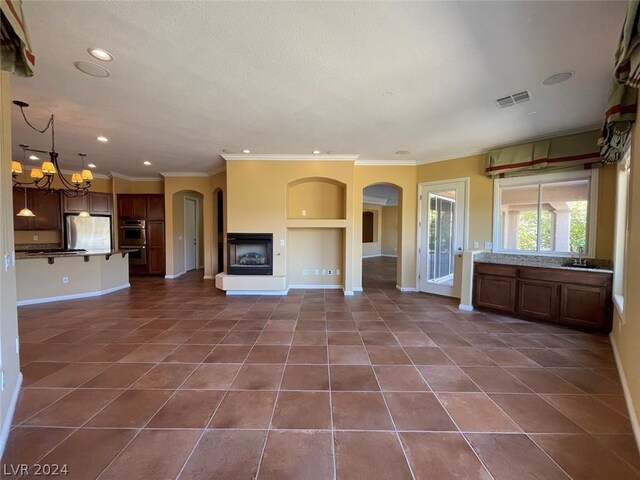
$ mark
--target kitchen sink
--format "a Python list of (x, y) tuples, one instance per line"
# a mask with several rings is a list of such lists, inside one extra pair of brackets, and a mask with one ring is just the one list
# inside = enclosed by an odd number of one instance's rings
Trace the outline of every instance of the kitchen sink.
[(586, 269), (596, 269), (600, 268), (596, 265), (588, 264), (576, 264), (569, 262), (562, 264), (563, 267), (581, 268)]

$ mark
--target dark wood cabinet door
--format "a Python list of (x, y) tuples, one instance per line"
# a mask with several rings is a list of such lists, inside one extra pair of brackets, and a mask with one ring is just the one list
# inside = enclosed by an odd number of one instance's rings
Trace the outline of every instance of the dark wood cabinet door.
[[(18, 217), (17, 214), (25, 207), (25, 194), (23, 188), (13, 188), (13, 208), (14, 230), (18, 231), (29, 230), (34, 230), (34, 217)], [(29, 205), (29, 195), (27, 191), (27, 207), (32, 209), (32, 205)]]
[(165, 258), (164, 235), (164, 221), (147, 221), (147, 254), (148, 274), (165, 274)]
[(608, 308), (609, 300), (608, 301), (609, 290), (605, 287), (571, 284), (561, 284), (560, 321), (564, 324), (592, 328), (606, 328), (606, 323), (610, 321)]
[(147, 216), (148, 220), (164, 220), (165, 216), (164, 199), (164, 195), (148, 195), (147, 200), (148, 201), (147, 208)]
[(63, 195), (63, 207), (64, 213), (69, 213), (76, 214), (81, 212), (85, 210), (89, 211), (89, 203), (87, 198), (90, 194), (86, 196), (68, 197), (65, 195)]
[(118, 214), (120, 219), (147, 219), (147, 200), (146, 195), (132, 195), (126, 194), (124, 195), (118, 195)]
[(36, 215), (34, 222), (34, 228), (37, 230), (61, 230), (61, 205), (60, 192), (56, 191), (45, 193), (34, 189), (31, 193), (31, 199), (32, 209)]
[(508, 312), (515, 312), (516, 284), (516, 278), (503, 277), (497, 276), (479, 274), (475, 276), (474, 298), (475, 297), (474, 305), (478, 306)]
[(518, 281), (518, 291), (517, 312), (523, 316), (548, 321), (558, 321), (558, 298), (559, 284), (552, 282), (524, 279)]
[(89, 196), (89, 210), (91, 214), (104, 215), (109, 215), (112, 213), (111, 200), (111, 194), (103, 193), (90, 193)]

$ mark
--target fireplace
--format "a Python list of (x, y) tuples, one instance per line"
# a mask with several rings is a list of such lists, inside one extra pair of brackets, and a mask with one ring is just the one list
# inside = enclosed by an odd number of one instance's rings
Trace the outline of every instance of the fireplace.
[(273, 233), (227, 233), (228, 257), (228, 274), (233, 275), (273, 275), (273, 270), (272, 258), (273, 252)]

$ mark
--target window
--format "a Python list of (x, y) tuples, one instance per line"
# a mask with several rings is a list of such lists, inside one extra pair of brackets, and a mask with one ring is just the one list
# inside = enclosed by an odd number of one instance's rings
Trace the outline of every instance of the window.
[(593, 257), (595, 252), (595, 220), (597, 189), (597, 170), (542, 174), (540, 175), (496, 180), (494, 187), (494, 251), (556, 255), (563, 256), (580, 253), (586, 257)]
[(627, 232), (628, 204), (628, 198), (630, 171), (630, 149), (618, 167), (616, 197), (615, 230), (614, 259), (613, 296), (614, 304), (624, 323), (624, 317), (623, 313), (624, 305), (625, 273), (625, 263)]

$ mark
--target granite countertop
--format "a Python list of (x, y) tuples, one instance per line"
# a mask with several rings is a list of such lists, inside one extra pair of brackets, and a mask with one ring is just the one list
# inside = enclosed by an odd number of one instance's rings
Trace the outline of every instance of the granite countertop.
[(36, 252), (16, 252), (16, 260), (46, 258), (57, 258), (80, 257), (99, 256), (103, 255), (107, 257), (107, 259), (113, 255), (119, 254), (124, 255), (131, 252), (138, 251), (139, 249), (124, 248), (108, 251), (96, 251), (74, 252), (50, 252), (46, 253)]
[(588, 268), (568, 266), (564, 266), (564, 264), (572, 262), (577, 259), (570, 257), (557, 257), (532, 255), (502, 254), (486, 252), (476, 254), (474, 258), (474, 262), (479, 263), (486, 263), (533, 267), (598, 273), (609, 274), (613, 273), (611, 262), (607, 260), (593, 259), (587, 259), (587, 264), (596, 266), (596, 268)]

